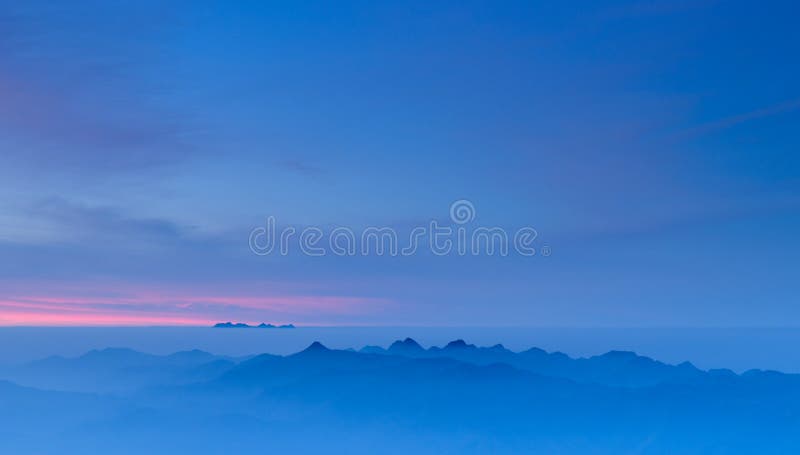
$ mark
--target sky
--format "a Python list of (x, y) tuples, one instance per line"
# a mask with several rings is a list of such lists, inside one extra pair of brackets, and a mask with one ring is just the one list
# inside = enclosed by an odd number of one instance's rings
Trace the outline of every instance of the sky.
[[(650, 327), (793, 326), (799, 325), (800, 189), (800, 32), (796, 2), (680, 1), (537, 2), (271, 2), (152, 1), (0, 2), (0, 325), (202, 325), (225, 321), (337, 325)], [(425, 250), (401, 257), (369, 255), (311, 257), (294, 248), (288, 255), (256, 255), (250, 248), (251, 233), (273, 216), (279, 229), (391, 227), (403, 236), (433, 220), (456, 227), (535, 228), (537, 255), (437, 255)], [(450, 204), (463, 200), (471, 203), (473, 220), (462, 226), (449, 219)]]

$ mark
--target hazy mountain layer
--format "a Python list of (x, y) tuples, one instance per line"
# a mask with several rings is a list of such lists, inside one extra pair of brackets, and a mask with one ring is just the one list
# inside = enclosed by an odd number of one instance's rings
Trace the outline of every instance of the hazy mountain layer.
[[(739, 376), (728, 371), (703, 371), (686, 364), (672, 366), (630, 353), (614, 352), (583, 360), (533, 349), (516, 354), (501, 347), (479, 348), (457, 340), (442, 348), (424, 349), (409, 338), (385, 349), (370, 347), (357, 351), (330, 350), (318, 343), (292, 356), (261, 355), (246, 359), (228, 359), (197, 351), (155, 356), (122, 349), (97, 350), (75, 359), (51, 358), (7, 370), (4, 376), (20, 383), (0, 382), (0, 405), (6, 411), (0, 419), (0, 453), (215, 453), (229, 453), (234, 450), (290, 450), (296, 453), (490, 453), (792, 453), (800, 449), (800, 379), (794, 375), (752, 371)], [(26, 387), (33, 384), (61, 390), (91, 390), (95, 393), (59, 392)]]

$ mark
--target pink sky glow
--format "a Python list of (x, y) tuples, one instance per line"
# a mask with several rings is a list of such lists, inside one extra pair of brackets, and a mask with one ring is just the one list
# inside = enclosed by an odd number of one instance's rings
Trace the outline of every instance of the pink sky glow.
[(38, 292), (26, 292), (22, 289), (0, 291), (0, 325), (209, 325), (220, 321), (288, 323), (308, 321), (310, 325), (324, 323), (326, 316), (359, 315), (385, 305), (386, 301), (382, 299), (363, 297), (278, 293), (270, 294), (262, 288), (249, 294), (240, 292), (208, 292), (204, 290), (166, 289), (155, 287), (121, 285), (107, 286), (64, 286), (37, 286)]

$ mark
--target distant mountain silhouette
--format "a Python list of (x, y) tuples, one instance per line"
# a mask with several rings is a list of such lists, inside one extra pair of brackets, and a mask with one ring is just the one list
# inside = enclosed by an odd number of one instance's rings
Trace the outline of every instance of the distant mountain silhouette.
[[(478, 347), (461, 340), (426, 349), (410, 338), (392, 343), (387, 349), (371, 346), (358, 351), (331, 349), (316, 341), (296, 354), (281, 356), (266, 354), (241, 359), (222, 357), (196, 350), (160, 356), (117, 348), (91, 351), (77, 358), (51, 357), (0, 375), (21, 385), (0, 381), (0, 433), (0, 453), (95, 453), (102, 448), (114, 447), (113, 453), (174, 453), (175, 449), (199, 455), (245, 451), (268, 444), (269, 450), (297, 453), (515, 453), (798, 453), (800, 449), (800, 376), (753, 369), (740, 375), (728, 370), (701, 371), (690, 364), (668, 365), (631, 352), (615, 351), (581, 360), (535, 348), (515, 353), (502, 346)], [(28, 387), (34, 385), (94, 393), (52, 392)]]
[(275, 325), (271, 324), (261, 323), (255, 326), (244, 323), (221, 322), (214, 325), (213, 328), (279, 328), (283, 329), (290, 328), (295, 328), (294, 324)]
[(199, 350), (183, 351), (164, 356), (143, 353), (123, 348), (107, 348), (100, 350), (93, 350), (76, 358), (69, 358), (55, 356), (6, 369), (1, 376), (12, 381), (45, 389), (82, 392), (121, 392), (132, 391), (145, 386), (163, 383), (179, 384), (207, 380), (217, 376), (246, 358), (233, 358), (213, 355)]
[(254, 327), (244, 323), (239, 323), (226, 322), (222, 323), (218, 323), (214, 325), (214, 328), (250, 328)]
[(400, 354), (415, 355), (420, 353), (425, 350), (417, 342), (410, 338), (406, 338), (405, 340), (401, 341), (395, 341), (389, 348), (389, 352)]
[(520, 369), (548, 376), (564, 378), (586, 383), (596, 383), (606, 385), (640, 387), (672, 382), (683, 382), (703, 378), (707, 373), (698, 369), (688, 362), (677, 365), (669, 365), (628, 351), (611, 351), (605, 354), (588, 358), (572, 358), (560, 352), (549, 353), (536, 347), (519, 353), (511, 351), (500, 345), (489, 347), (478, 347), (459, 339), (452, 341), (442, 348), (436, 346), (425, 349), (412, 339), (393, 342), (387, 350), (373, 345), (365, 347), (360, 352), (373, 354), (396, 355), (418, 358), (429, 358), (446, 357), (478, 365), (489, 365), (497, 363), (507, 364)]
[[(282, 409), (288, 396), (292, 404), (291, 413), (305, 415), (309, 423), (321, 417), (317, 408), (324, 402), (325, 410), (341, 422), (360, 422), (361, 416), (391, 416), (392, 427), (424, 428), (437, 434), (453, 435), (467, 427), (476, 440), (507, 441), (509, 452), (612, 453), (635, 451), (643, 443), (656, 452), (702, 452), (702, 448), (711, 446), (724, 453), (757, 451), (760, 447), (800, 448), (789, 430), (799, 423), (795, 411), (800, 410), (800, 381), (796, 375), (754, 371), (739, 375), (728, 372), (704, 372), (686, 364), (671, 366), (629, 352), (617, 351), (583, 360), (537, 350), (514, 353), (500, 346), (480, 348), (458, 340), (441, 348), (426, 350), (410, 339), (395, 342), (380, 354), (372, 346), (359, 352), (329, 349), (317, 341), (297, 354), (286, 356), (260, 356), (243, 362), (197, 391), (201, 394), (228, 394), (246, 389), (259, 396), (258, 403), (273, 410)], [(490, 354), (505, 356), (524, 365), (531, 358), (567, 363), (551, 370), (564, 372), (581, 380), (543, 375), (505, 363), (492, 361)], [(634, 374), (636, 388), (605, 385), (592, 379), (599, 377), (618, 384), (632, 382), (626, 379), (608, 380), (615, 375)], [(770, 439), (751, 438), (761, 430), (770, 433)], [(470, 352), (472, 361), (458, 360), (455, 356)], [(425, 352), (418, 357), (396, 354)], [(542, 446), (535, 445), (543, 439), (550, 442)], [(528, 435), (520, 440), (513, 435)], [(683, 376), (683, 370), (694, 372)]]

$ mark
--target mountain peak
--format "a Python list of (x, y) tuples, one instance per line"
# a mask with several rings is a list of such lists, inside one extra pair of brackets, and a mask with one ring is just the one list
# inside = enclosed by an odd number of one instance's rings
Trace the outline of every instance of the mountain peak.
[(474, 345), (467, 344), (463, 339), (458, 339), (448, 343), (445, 347), (445, 349), (462, 349), (472, 347), (474, 347)]
[(315, 341), (310, 345), (303, 351), (301, 352), (325, 352), (330, 351), (330, 349), (324, 346), (321, 342), (317, 341)]
[(392, 343), (390, 347), (389, 346), (389, 351), (408, 351), (415, 350), (413, 351), (423, 350), (422, 346), (418, 344), (414, 339), (408, 337), (403, 340), (398, 340)]
[(425, 350), (422, 346), (411, 338), (407, 338), (401, 341), (399, 340), (395, 341), (388, 349), (389, 352), (398, 353), (403, 353), (407, 354), (421, 352)]

